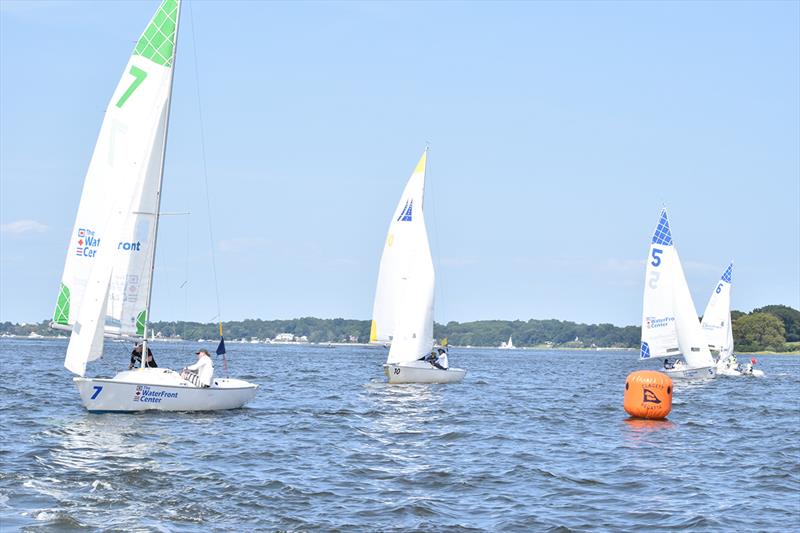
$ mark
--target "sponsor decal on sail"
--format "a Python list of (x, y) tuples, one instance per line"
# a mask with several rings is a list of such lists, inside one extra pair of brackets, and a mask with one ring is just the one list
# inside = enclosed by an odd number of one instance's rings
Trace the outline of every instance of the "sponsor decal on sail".
[(647, 329), (655, 329), (665, 327), (669, 325), (675, 321), (675, 317), (666, 317), (662, 318), (650, 317), (646, 317), (645, 321)]
[(100, 243), (100, 239), (96, 235), (94, 230), (86, 228), (79, 228), (77, 238), (76, 255), (83, 257), (95, 257), (97, 249)]
[(400, 215), (397, 220), (401, 222), (404, 221), (412, 221), (413, 198), (412, 200), (407, 200), (405, 205)]

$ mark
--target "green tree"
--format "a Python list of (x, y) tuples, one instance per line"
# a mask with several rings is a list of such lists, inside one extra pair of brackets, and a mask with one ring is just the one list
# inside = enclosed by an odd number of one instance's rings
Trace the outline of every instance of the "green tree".
[(800, 311), (784, 305), (769, 305), (764, 307), (753, 310), (753, 313), (768, 313), (777, 317), (783, 322), (785, 330), (785, 339), (789, 342), (795, 342), (800, 341)]
[(783, 322), (774, 315), (767, 313), (753, 313), (741, 317), (733, 322), (733, 328), (734, 340), (739, 349), (746, 351), (770, 350), (779, 351), (784, 348), (785, 338), (785, 331)]

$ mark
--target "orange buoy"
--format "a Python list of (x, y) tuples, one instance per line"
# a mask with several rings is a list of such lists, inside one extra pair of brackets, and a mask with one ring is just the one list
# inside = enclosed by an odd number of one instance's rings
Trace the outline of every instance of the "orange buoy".
[(624, 399), (624, 410), (633, 417), (649, 419), (663, 419), (671, 412), (673, 384), (671, 378), (665, 374), (655, 371), (637, 371), (630, 374), (626, 380)]

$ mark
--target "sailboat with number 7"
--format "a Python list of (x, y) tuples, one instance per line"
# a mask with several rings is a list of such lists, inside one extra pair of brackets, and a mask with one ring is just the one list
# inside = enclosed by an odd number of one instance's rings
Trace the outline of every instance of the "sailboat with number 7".
[(73, 378), (85, 407), (90, 411), (209, 410), (239, 408), (254, 397), (258, 386), (238, 379), (216, 379), (207, 387), (199, 387), (168, 368), (144, 368), (148, 357), (141, 357), (143, 368), (120, 372), (112, 378), (85, 378), (87, 363), (103, 356), (105, 337), (142, 339), (142, 354), (147, 351), (154, 260), (160, 213), (160, 201), (170, 108), (180, 7), (180, 0), (164, 0), (138, 41), (108, 106), (86, 176), (76, 219), (69, 245), (52, 327), (71, 331), (64, 366), (79, 377)]

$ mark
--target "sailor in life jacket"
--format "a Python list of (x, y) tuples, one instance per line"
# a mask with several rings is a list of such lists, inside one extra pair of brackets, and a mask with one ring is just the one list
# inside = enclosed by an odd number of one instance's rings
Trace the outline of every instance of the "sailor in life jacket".
[(210, 387), (212, 383), (214, 370), (212, 361), (208, 351), (204, 348), (197, 351), (196, 354), (198, 358), (196, 363), (185, 368), (184, 370), (194, 374), (196, 377), (191, 376), (185, 377), (186, 372), (182, 372), (182, 376), (199, 387)]

